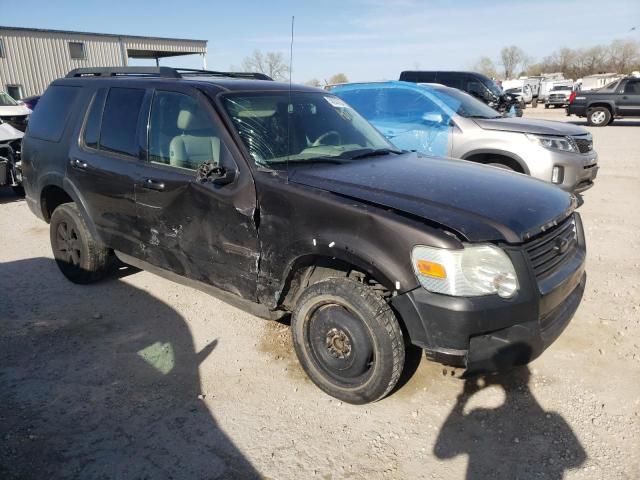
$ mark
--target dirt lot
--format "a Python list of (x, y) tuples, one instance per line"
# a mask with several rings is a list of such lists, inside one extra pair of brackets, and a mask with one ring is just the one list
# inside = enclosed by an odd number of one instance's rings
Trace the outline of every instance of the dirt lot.
[[(588, 242), (588, 286), (586, 296), (573, 322), (557, 342), (528, 368), (492, 379), (483, 385), (443, 376), (441, 367), (423, 360), (405, 386), (385, 400), (368, 406), (352, 406), (330, 399), (307, 380), (295, 360), (286, 325), (259, 320), (202, 293), (144, 272), (124, 270), (111, 280), (87, 287), (72, 285), (61, 276), (51, 258), (47, 225), (31, 215), (25, 203), (3, 190), (0, 199), (0, 479), (189, 478), (347, 478), (380, 479), (385, 478), (640, 479), (640, 213), (640, 122), (617, 121), (613, 126), (593, 130), (602, 168), (595, 188), (586, 193), (582, 211)], [(527, 110), (526, 115), (566, 121), (561, 111)]]

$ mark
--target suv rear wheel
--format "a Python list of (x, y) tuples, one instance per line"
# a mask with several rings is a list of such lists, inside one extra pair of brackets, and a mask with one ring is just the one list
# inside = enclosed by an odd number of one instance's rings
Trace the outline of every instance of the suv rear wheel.
[(599, 127), (608, 125), (611, 119), (611, 113), (608, 108), (604, 107), (595, 107), (588, 110), (587, 116), (587, 121), (588, 125), (593, 126)]
[(50, 239), (55, 260), (58, 266), (67, 279), (75, 283), (82, 284), (91, 283), (101, 279), (109, 272), (112, 261), (112, 256), (110, 250), (99, 245), (94, 239), (77, 207), (74, 203), (66, 203), (58, 206), (52, 214), (50, 224)]
[(293, 343), (299, 360), (306, 373), (316, 385), (331, 396), (352, 404), (363, 404), (381, 399), (391, 391), (400, 377), (404, 365), (405, 351), (402, 333), (395, 315), (385, 300), (370, 287), (350, 278), (329, 278), (309, 286), (302, 294), (293, 313), (292, 324)]

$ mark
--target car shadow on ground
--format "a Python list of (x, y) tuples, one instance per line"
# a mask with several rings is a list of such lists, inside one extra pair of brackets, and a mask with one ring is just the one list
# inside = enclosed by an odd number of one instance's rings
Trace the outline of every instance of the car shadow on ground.
[(197, 352), (186, 320), (165, 303), (119, 279), (131, 272), (122, 267), (110, 280), (91, 286), (73, 285), (62, 277), (53, 261), (43, 257), (0, 264), (0, 443), (0, 479), (185, 478), (259, 478), (259, 474), (219, 426), (201, 397), (199, 366), (216, 349), (217, 338)]
[[(587, 460), (587, 454), (569, 425), (558, 413), (545, 411), (533, 395), (529, 387), (530, 373), (528, 367), (521, 367), (508, 373), (466, 379), (462, 393), (458, 397), (455, 405), (441, 428), (434, 447), (435, 457), (442, 459), (450, 459), (460, 455), (468, 455), (467, 480), (484, 479), (562, 479), (566, 470), (577, 468)], [(484, 389), (497, 385), (504, 393), (505, 401), (496, 408), (473, 407), (474, 396)]]
[(13, 192), (12, 188), (8, 187), (0, 187), (0, 205), (5, 204), (24, 201), (24, 196), (19, 196)]

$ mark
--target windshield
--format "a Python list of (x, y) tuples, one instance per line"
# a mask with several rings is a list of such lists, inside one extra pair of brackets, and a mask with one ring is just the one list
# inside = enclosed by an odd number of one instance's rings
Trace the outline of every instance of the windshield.
[(551, 89), (552, 91), (565, 90), (569, 90), (573, 89), (569, 86), (563, 85), (559, 85), (561, 86), (555, 86)]
[(230, 94), (224, 97), (224, 107), (231, 118), (234, 126), (256, 164), (260, 166), (270, 166), (292, 162), (310, 162), (320, 160), (337, 161), (365, 157), (367, 152), (393, 151), (394, 147), (370, 124), (345, 102), (333, 95), (320, 92), (260, 92), (256, 93)]
[(488, 80), (488, 81), (484, 83), (485, 85), (495, 96), (500, 97), (503, 95), (503, 91), (501, 87), (497, 85), (497, 83), (496, 82), (492, 80)]
[(450, 88), (428, 88), (428, 92), (435, 96), (438, 99), (459, 115), (468, 118), (497, 118), (502, 116), (497, 111), (488, 106), (483, 102), (466, 93), (456, 89)]
[(0, 92), (0, 106), (17, 106), (18, 104), (13, 98), (6, 93), (4, 92)]

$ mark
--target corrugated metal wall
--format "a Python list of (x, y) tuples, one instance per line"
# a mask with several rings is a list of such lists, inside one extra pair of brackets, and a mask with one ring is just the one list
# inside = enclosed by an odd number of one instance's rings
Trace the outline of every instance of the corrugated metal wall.
[[(5, 58), (0, 58), (0, 89), (6, 89), (7, 84), (15, 84), (22, 85), (23, 96), (40, 95), (53, 79), (63, 77), (72, 69), (81, 67), (104, 66), (123, 66), (120, 45), (117, 38), (101, 37), (96, 37), (85, 35), (48, 34), (40, 32), (25, 32), (6, 30), (0, 30), (0, 38), (4, 42)], [(68, 46), (70, 41), (83, 42), (85, 50), (85, 59), (71, 59)]]
[[(0, 90), (6, 90), (7, 85), (21, 85), (23, 97), (41, 94), (53, 79), (63, 77), (73, 68), (104, 66), (124, 66), (121, 39), (125, 49), (159, 51), (165, 52), (206, 53), (206, 46), (205, 42), (175, 41), (164, 39), (109, 36), (75, 33), (4, 29), (0, 28), (0, 40), (4, 45), (4, 57), (0, 59)], [(68, 46), (68, 42), (84, 42), (85, 59), (71, 59)]]

